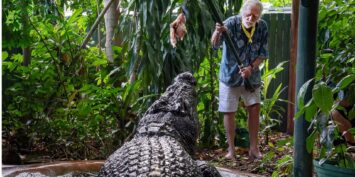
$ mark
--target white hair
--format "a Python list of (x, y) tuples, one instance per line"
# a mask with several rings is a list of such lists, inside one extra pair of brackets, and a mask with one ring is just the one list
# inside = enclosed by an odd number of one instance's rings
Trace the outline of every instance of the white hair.
[(260, 14), (259, 19), (260, 19), (262, 14), (263, 8), (263, 6), (261, 2), (259, 1), (261, 0), (246, 0), (243, 4), (242, 8), (241, 6), (240, 14), (244, 14), (243, 13), (247, 8), (248, 7), (255, 5), (259, 6)]

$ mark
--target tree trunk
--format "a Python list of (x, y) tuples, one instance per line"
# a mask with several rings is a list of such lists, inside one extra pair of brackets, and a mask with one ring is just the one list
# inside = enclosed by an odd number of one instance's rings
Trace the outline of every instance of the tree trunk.
[[(25, 39), (29, 39), (30, 37), (29, 33), (30, 33), (28, 21), (29, 16), (28, 13), (27, 9), (29, 2), (25, 0), (23, 0), (22, 3), (22, 22), (23, 28), (22, 32), (24, 40)], [(24, 44), (26, 45), (22, 47), (23, 61), (22, 65), (27, 66), (30, 64), (31, 58), (31, 53), (30, 44)]]
[(97, 18), (94, 23), (90, 30), (84, 39), (80, 47), (80, 49), (86, 48), (85, 47), (86, 45), (89, 41), (94, 32), (98, 26), (99, 23), (102, 18), (106, 13), (108, 9), (111, 5), (112, 3), (116, 1), (117, 0), (109, 0), (109, 1), (106, 7), (102, 10)]
[[(107, 59), (109, 63), (113, 63), (114, 58), (113, 56), (112, 43), (114, 35), (115, 30), (114, 30), (118, 23), (118, 19), (120, 14), (119, 7), (119, 0), (117, 0), (113, 2), (113, 3), (109, 8), (107, 12), (105, 13), (104, 17), (105, 21), (106, 35), (106, 42), (105, 44)], [(110, 0), (105, 0), (104, 3), (104, 7), (106, 7)]]
[(294, 104), (296, 101), (296, 74), (297, 54), (298, 32), (298, 28), (299, 6), (299, 0), (292, 0), (292, 4), (291, 23), (291, 46), (290, 53), (291, 53), (289, 65), (289, 78), (288, 97), (289, 101), (288, 105), (287, 114), (287, 133), (291, 135), (293, 135), (294, 129), (294, 120), (295, 108)]
[[(101, 44), (101, 35), (100, 28), (100, 24), (98, 24), (97, 31), (98, 35), (97, 33), (98, 37), (98, 46), (100, 54), (101, 54), (101, 47), (102, 49)], [(100, 11), (99, 4), (99, 0), (96, 0), (97, 6), (97, 15), (99, 18)]]
[(138, 34), (136, 42), (134, 47), (134, 51), (133, 54), (135, 58), (133, 68), (131, 71), (130, 76), (129, 83), (133, 83), (136, 80), (137, 76), (138, 69), (140, 65), (141, 61), (139, 55), (140, 45), (142, 33), (141, 30), (141, 25), (139, 19), (137, 15), (137, 11), (136, 10), (134, 14), (136, 21), (136, 27)]
[(23, 55), (23, 64), (24, 66), (28, 66), (31, 62), (31, 51), (30, 47), (26, 47), (22, 49)]

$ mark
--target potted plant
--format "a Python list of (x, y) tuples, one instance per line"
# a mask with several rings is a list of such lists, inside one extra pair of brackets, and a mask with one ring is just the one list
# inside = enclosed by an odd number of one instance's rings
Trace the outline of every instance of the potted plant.
[[(308, 88), (313, 79), (306, 82), (301, 88), (297, 97), (299, 110), (295, 116), (297, 118), (304, 114), (305, 119), (311, 123), (309, 129), (310, 134), (306, 140), (307, 151), (310, 153), (314, 153), (315, 159), (313, 162), (317, 176), (330, 176), (334, 177), (339, 176), (355, 176), (355, 160), (349, 156), (348, 145), (340, 132), (337, 122), (334, 121), (331, 113), (336, 109), (341, 109), (339, 103), (339, 99), (333, 97), (353, 83), (355, 79), (355, 74), (350, 74), (341, 79), (333, 89), (323, 81), (320, 81), (315, 84), (312, 89), (312, 96), (308, 103), (304, 104), (304, 98)], [(352, 128), (347, 131), (354, 135), (355, 129)], [(353, 109), (351, 113), (355, 113)]]

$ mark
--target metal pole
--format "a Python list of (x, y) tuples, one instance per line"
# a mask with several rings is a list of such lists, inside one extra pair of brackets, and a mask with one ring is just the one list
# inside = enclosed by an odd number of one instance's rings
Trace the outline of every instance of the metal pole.
[[(296, 71), (297, 71), (296, 78), (296, 88), (298, 93), (301, 86), (307, 81), (315, 76), (316, 45), (317, 27), (317, 23), (319, 0), (301, 0), (300, 6), (298, 36), (298, 43), (297, 62)], [(313, 168), (312, 161), (312, 154), (309, 154), (306, 149), (306, 139), (309, 134), (307, 131), (310, 123), (305, 120), (304, 115), (295, 120), (294, 135), (295, 142), (294, 149), (294, 177), (311, 177)], [(310, 88), (305, 97), (305, 102), (308, 102), (311, 98), (311, 93)], [(297, 106), (296, 111), (299, 110)]]

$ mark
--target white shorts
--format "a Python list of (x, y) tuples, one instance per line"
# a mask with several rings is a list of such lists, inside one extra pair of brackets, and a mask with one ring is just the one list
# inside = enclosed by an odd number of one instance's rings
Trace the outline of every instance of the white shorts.
[(245, 105), (248, 106), (261, 102), (260, 89), (261, 88), (258, 88), (253, 92), (246, 91), (244, 86), (238, 87), (230, 87), (221, 82), (219, 82), (219, 106), (218, 111), (221, 112), (236, 112), (238, 108), (239, 98), (241, 97), (243, 100)]

